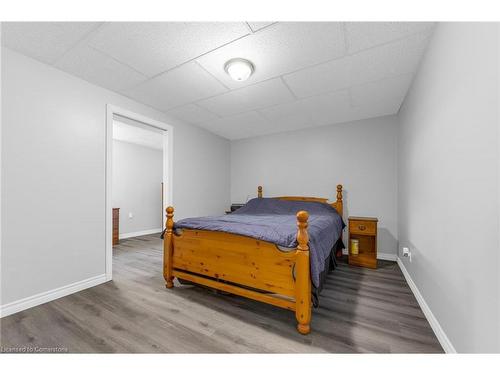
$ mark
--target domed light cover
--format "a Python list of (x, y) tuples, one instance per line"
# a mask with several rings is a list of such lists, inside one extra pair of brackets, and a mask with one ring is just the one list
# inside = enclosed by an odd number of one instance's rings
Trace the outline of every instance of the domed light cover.
[(245, 59), (240, 58), (236, 58), (228, 61), (225, 65), (225, 70), (232, 79), (236, 81), (241, 82), (247, 80), (253, 72), (254, 68), (253, 64), (249, 61)]

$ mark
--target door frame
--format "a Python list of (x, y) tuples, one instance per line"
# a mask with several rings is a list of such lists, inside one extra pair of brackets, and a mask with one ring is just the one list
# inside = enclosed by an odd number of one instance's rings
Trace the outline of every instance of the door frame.
[[(164, 131), (163, 148), (163, 181), (164, 187), (163, 198), (164, 206), (173, 205), (173, 188), (172, 184), (173, 170), (173, 126), (165, 123), (122, 108), (111, 104), (107, 104), (106, 109), (106, 130), (105, 183), (105, 267), (106, 281), (112, 280), (112, 257), (113, 253), (112, 238), (112, 178), (113, 136), (113, 116), (114, 114), (134, 120)], [(165, 220), (165, 210), (163, 210), (163, 220)]]

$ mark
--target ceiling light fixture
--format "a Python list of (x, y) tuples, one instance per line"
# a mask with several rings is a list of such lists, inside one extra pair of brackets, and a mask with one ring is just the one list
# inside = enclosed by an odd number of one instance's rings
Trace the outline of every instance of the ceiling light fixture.
[(239, 58), (235, 58), (230, 60), (225, 64), (224, 69), (233, 80), (240, 82), (247, 80), (251, 75), (254, 71), (254, 67), (252, 63), (245, 59)]

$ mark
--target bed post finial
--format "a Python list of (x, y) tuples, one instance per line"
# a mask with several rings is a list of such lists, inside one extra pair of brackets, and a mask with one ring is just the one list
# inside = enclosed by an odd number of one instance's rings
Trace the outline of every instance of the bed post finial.
[(308, 243), (309, 241), (308, 231), (307, 231), (309, 215), (307, 211), (299, 211), (296, 216), (297, 218), (297, 222), (298, 230), (297, 235), (298, 249), (304, 251), (309, 251)]
[(298, 229), (297, 234), (297, 240), (298, 244), (296, 252), (295, 277), (295, 298), (296, 308), (297, 330), (302, 334), (307, 334), (310, 332), (311, 310), (311, 292), (310, 269), (309, 248), (308, 244), (309, 240), (309, 236), (307, 231), (309, 215), (307, 211), (299, 211), (296, 216)]
[(342, 218), (343, 215), (343, 192), (342, 194), (343, 186), (340, 184), (338, 184), (337, 187), (337, 194), (335, 207), (337, 211)]
[(262, 186), (258, 186), (258, 198), (262, 198), (263, 197), (262, 190), (263, 189)]
[(167, 216), (166, 227), (168, 231), (168, 229), (172, 230), (173, 228), (174, 223), (173, 220), (174, 213), (174, 209), (172, 206), (168, 206), (166, 209)]
[(173, 288), (173, 277), (172, 273), (173, 269), (173, 232), (174, 222), (173, 218), (174, 214), (174, 207), (170, 206), (166, 208), (166, 214), (167, 218), (166, 223), (166, 229), (164, 237), (164, 278), (166, 282), (166, 288)]
[(343, 186), (340, 184), (338, 184), (337, 187), (337, 201), (342, 201), (343, 197), (342, 192)]

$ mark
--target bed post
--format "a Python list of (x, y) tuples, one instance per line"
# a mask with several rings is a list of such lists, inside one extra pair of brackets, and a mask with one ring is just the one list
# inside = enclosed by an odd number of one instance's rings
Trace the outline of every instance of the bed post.
[(342, 218), (343, 214), (343, 197), (342, 192), (343, 186), (340, 184), (338, 184), (337, 187), (337, 195), (336, 200), (337, 198), (336, 207), (337, 211)]
[(258, 198), (262, 198), (263, 197), (262, 190), (262, 186), (258, 186)]
[(174, 213), (174, 208), (170, 206), (166, 208), (167, 215), (166, 226), (166, 230), (164, 238), (164, 278), (166, 282), (166, 287), (171, 289), (174, 285), (173, 284), (172, 268), (173, 264), (173, 229), (174, 223), (173, 219)]
[(307, 211), (299, 211), (297, 214), (297, 224), (298, 228), (297, 235), (297, 240), (298, 244), (296, 252), (296, 260), (295, 269), (296, 273), (295, 280), (295, 298), (296, 308), (297, 330), (302, 334), (308, 334), (310, 331), (311, 309), (311, 290), (310, 269), (309, 248), (308, 244), (309, 238), (307, 229), (308, 225), (308, 219), (309, 215)]

